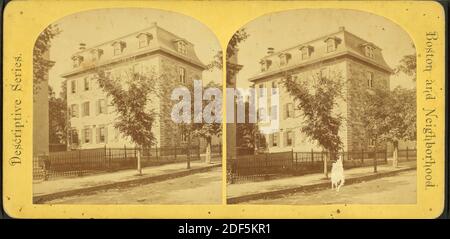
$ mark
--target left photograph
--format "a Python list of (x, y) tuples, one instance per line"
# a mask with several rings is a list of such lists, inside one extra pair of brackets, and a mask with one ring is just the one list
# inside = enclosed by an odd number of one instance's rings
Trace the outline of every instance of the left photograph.
[(207, 26), (188, 16), (162, 10), (129, 8), (125, 9), (101, 9), (82, 12), (64, 17), (45, 28), (36, 40), (33, 53), (33, 203), (38, 204), (222, 204), (222, 125), (221, 120), (222, 54), (219, 42)]

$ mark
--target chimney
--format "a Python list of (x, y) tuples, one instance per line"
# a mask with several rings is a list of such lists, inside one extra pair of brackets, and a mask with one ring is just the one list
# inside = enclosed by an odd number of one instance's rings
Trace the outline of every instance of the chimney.
[(339, 29), (339, 31), (345, 31), (345, 27), (344, 26), (340, 26)]
[(84, 43), (80, 43), (79, 46), (79, 50), (85, 50), (86, 48), (86, 44)]
[(272, 47), (268, 47), (267, 50), (267, 55), (273, 54), (274, 52), (274, 48)]

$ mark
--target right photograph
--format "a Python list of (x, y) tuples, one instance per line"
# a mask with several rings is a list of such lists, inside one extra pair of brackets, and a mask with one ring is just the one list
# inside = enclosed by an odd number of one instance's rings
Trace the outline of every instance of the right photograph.
[(306, 205), (343, 204), (417, 204), (416, 155), (416, 49), (408, 33), (393, 21), (367, 12), (341, 9), (299, 9), (265, 15), (255, 19), (244, 26), (233, 35), (228, 45), (226, 54), (227, 80), (227, 204)]

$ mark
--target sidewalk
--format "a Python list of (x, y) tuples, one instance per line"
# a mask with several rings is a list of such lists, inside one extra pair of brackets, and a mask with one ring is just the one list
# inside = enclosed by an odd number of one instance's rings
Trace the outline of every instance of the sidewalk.
[(64, 178), (33, 183), (33, 199), (34, 203), (38, 203), (62, 197), (76, 195), (94, 191), (120, 187), (127, 187), (161, 181), (173, 178), (185, 176), (196, 173), (208, 171), (212, 168), (221, 166), (220, 163), (207, 164), (201, 161), (197, 162), (193, 161), (190, 169), (186, 169), (186, 162), (177, 163), (158, 166), (148, 167), (142, 169), (142, 175), (137, 175), (137, 170), (123, 170), (115, 172), (69, 178)]
[[(305, 191), (315, 190), (327, 188), (331, 188), (331, 184), (330, 179), (325, 179), (323, 173), (314, 174), (271, 180), (238, 184), (232, 184), (227, 186), (227, 202), (230, 204), (240, 203), (248, 201), (272, 197), (277, 197), (281, 195)], [(416, 169), (416, 161), (401, 162), (398, 168), (393, 168), (390, 163), (377, 166), (377, 173), (373, 173), (373, 166), (369, 167), (356, 168), (345, 170), (345, 185), (356, 183), (363, 181), (370, 180), (382, 177), (391, 176), (404, 171)]]

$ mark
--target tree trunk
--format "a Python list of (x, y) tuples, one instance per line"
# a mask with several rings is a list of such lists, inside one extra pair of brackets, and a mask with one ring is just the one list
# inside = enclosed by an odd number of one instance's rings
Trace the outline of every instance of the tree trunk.
[(137, 147), (137, 170), (139, 175), (142, 175), (141, 160), (141, 156), (140, 147)]
[(398, 167), (398, 142), (396, 141), (392, 144), (394, 145), (393, 158), (393, 167), (396, 168)]
[(327, 164), (328, 156), (329, 152), (327, 152), (326, 151), (325, 156), (323, 160), (324, 174), (325, 178), (328, 178), (328, 168)]
[(191, 159), (190, 157), (191, 141), (191, 137), (189, 132), (188, 135), (188, 143), (187, 147), (188, 145), (187, 150), (187, 169), (190, 169), (190, 163)]
[(208, 164), (212, 163), (211, 162), (211, 141), (212, 141), (211, 137), (207, 137), (206, 140), (206, 145), (205, 162)]

